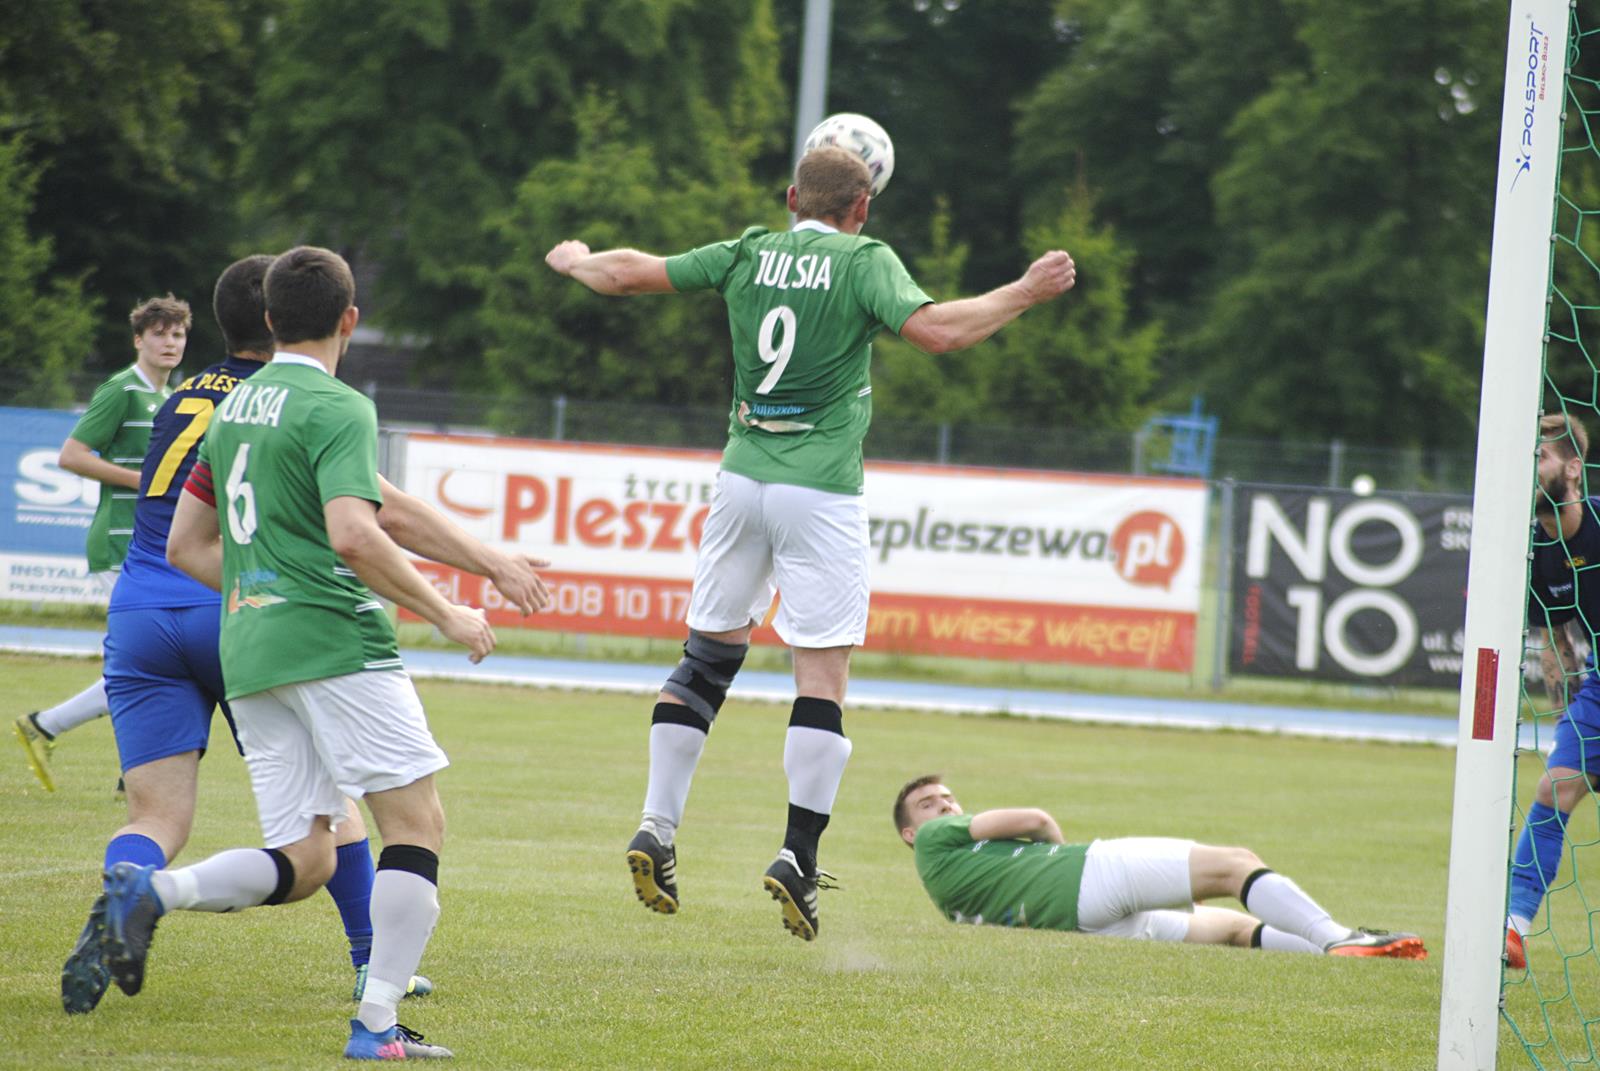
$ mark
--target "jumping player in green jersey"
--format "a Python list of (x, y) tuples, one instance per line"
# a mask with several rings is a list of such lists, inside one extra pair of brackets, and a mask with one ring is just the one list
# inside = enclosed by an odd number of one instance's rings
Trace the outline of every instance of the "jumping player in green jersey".
[[(182, 360), (192, 319), (190, 305), (170, 294), (140, 302), (129, 315), (136, 362), (103, 382), (61, 448), (58, 466), (101, 485), (99, 500), (85, 541), (90, 578), (103, 596), (109, 597), (132, 534), (140, 477), (155, 415), (171, 392), (167, 380)], [(64, 702), (47, 709), (18, 716), (13, 730), (26, 752), (31, 769), (48, 792), (55, 788), (49, 757), (60, 735), (109, 712), (103, 679)]]
[[(1097, 935), (1351, 956), (1425, 959), (1427, 950), (1417, 935), (1346, 927), (1338, 923), (1291, 880), (1266, 867), (1247, 847), (1217, 847), (1177, 838), (1123, 838), (1068, 845), (1058, 824), (1048, 812), (1033, 808), (1000, 809), (967, 816), (939, 774), (908, 781), (895, 800), (892, 817), (902, 842), (913, 848), (919, 877), (938, 910), (953, 922), (1074, 931)], [(1251, 914), (1198, 902), (1218, 897), (1237, 897)]]
[(265, 277), (266, 310), (277, 351), (270, 364), (233, 389), (211, 419), (200, 453), (206, 476), (191, 476), (176, 510), (167, 548), (169, 562), (222, 593), (220, 652), (224, 682), (257, 801), (266, 850), (235, 849), (174, 871), (120, 861), (106, 872), (106, 961), (114, 981), (130, 995), (139, 991), (157, 918), (174, 910), (228, 911), (305, 899), (336, 870), (335, 828), (347, 815), (346, 796), (365, 798), (384, 843), (371, 896), (372, 941), (366, 984), (344, 1055), (365, 1060), (449, 1056), (396, 1023), (396, 1010), (438, 919), (437, 879), (444, 820), (432, 775), (449, 764), (431, 734), (378, 594), (417, 613), (480, 660), (495, 647), (483, 611), (451, 604), (420, 574), (381, 527), (375, 410), (370, 401), (333, 377), (358, 320), (352, 275), (344, 259), (324, 249), (300, 247), (278, 256)]
[(859, 157), (830, 147), (813, 150), (800, 160), (787, 200), (798, 221), (789, 231), (747, 230), (739, 237), (665, 259), (625, 248), (593, 254), (581, 241), (561, 242), (545, 258), (552, 268), (605, 295), (716, 291), (727, 305), (735, 370), (728, 443), (697, 558), (683, 659), (664, 685), (652, 714), (649, 781), (641, 825), (626, 852), (637, 894), (646, 905), (668, 915), (679, 909), (674, 837), (709, 730), (746, 655), (752, 626), (763, 620), (776, 589), (782, 595), (773, 627), (793, 652), (796, 694), (783, 753), (790, 809), (783, 845), (762, 884), (779, 903), (787, 930), (809, 941), (817, 935), (817, 853), (851, 749), (841, 724), (850, 652), (865, 639), (868, 605), (868, 526), (864, 502), (862, 442), (871, 418), (870, 343), (879, 332), (892, 331), (928, 353), (950, 352), (980, 342), (1035, 304), (1051, 300), (1073, 286), (1076, 267), (1064, 251), (1046, 252), (1018, 280), (979, 297), (937, 304), (917, 286), (888, 245), (860, 235), (870, 209), (870, 175)]

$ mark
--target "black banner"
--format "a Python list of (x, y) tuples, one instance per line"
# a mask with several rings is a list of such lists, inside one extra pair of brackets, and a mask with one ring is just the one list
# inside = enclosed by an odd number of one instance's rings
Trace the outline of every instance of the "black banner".
[(1459, 687), (1472, 510), (1470, 497), (1419, 493), (1358, 496), (1348, 491), (1238, 484), (1234, 490), (1230, 670), (1234, 674), (1412, 686)]

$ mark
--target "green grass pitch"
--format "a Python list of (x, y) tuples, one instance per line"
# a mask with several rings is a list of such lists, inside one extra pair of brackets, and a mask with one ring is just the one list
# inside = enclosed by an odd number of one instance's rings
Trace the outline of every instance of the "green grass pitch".
[[(1434, 1062), (1453, 756), (1447, 749), (1311, 741), (1243, 734), (1129, 730), (912, 713), (855, 712), (846, 716), (855, 751), (821, 856), (843, 888), (821, 894), (821, 938), (809, 945), (786, 934), (759, 878), (781, 841), (785, 799), (781, 757), (785, 709), (732, 702), (717, 722), (678, 842), (682, 913), (657, 917), (636, 903), (622, 855), (644, 793), (648, 700), (427, 682), (420, 687), (436, 734), (454, 762), (439, 781), (450, 826), (441, 873), (442, 917), (423, 964), (439, 992), (402, 1007), (402, 1021), (457, 1051), (456, 1067), (621, 1068), (1425, 1068)], [(109, 723), (100, 721), (66, 739), (56, 753), (59, 792), (40, 791), (13, 741), (0, 752), (0, 1067), (336, 1067), (349, 1014), (349, 966), (339, 919), (329, 898), (227, 917), (183, 912), (162, 920), (142, 995), (128, 1000), (113, 988), (93, 1015), (69, 1018), (59, 1008), (58, 973), (94, 894), (103, 843), (122, 821)], [(1434, 955), (1424, 963), (1345, 960), (949, 925), (930, 906), (887, 816), (893, 795), (907, 777), (939, 770), (970, 809), (1035, 804), (1053, 810), (1068, 836), (1176, 835), (1251, 847), (1349, 923), (1421, 931)], [(200, 817), (182, 861), (259, 840), (243, 766), (224, 735), (202, 767)], [(1, 657), (7, 707), (19, 713), (57, 700), (94, 678), (97, 662)]]

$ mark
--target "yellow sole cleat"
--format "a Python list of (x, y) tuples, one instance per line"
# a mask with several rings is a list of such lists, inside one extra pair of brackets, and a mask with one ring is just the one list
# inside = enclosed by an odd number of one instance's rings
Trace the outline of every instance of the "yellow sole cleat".
[(55, 792), (55, 785), (50, 767), (50, 756), (55, 743), (41, 731), (33, 721), (30, 713), (18, 716), (13, 725), (15, 734), (26, 753), (31, 770), (46, 791)]
[(655, 912), (668, 915), (675, 914), (679, 907), (675, 877), (675, 847), (663, 846), (651, 832), (641, 829), (634, 837), (627, 850), (626, 857), (638, 900)]

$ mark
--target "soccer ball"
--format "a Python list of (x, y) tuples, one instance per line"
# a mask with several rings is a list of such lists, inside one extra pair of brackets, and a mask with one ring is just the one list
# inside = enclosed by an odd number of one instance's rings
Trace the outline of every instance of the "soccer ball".
[(872, 119), (856, 113), (837, 113), (822, 120), (810, 133), (804, 142), (802, 154), (822, 146), (831, 145), (853, 152), (861, 158), (871, 173), (871, 194), (875, 197), (881, 195), (893, 173), (895, 157), (893, 143), (882, 127)]

